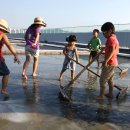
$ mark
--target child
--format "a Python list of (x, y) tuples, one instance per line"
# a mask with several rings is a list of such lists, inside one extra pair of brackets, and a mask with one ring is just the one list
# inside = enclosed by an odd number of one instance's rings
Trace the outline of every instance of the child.
[(22, 76), (23, 76), (26, 81), (27, 79), (26, 70), (28, 66), (31, 59), (31, 56), (33, 56), (34, 60), (33, 67), (33, 71), (32, 75), (33, 77), (37, 76), (36, 72), (37, 72), (38, 63), (39, 55), (39, 40), (40, 36), (41, 32), (40, 34), (40, 28), (43, 27), (41, 26), (46, 27), (46, 23), (44, 23), (43, 19), (40, 17), (36, 17), (34, 20), (34, 22), (27, 30), (25, 34), (25, 38), (26, 44), (25, 49), (26, 59), (24, 63), (23, 68)]
[(9, 29), (8, 24), (4, 19), (0, 19), (0, 76), (4, 76), (2, 78), (2, 86), (1, 93), (5, 95), (7, 95), (7, 90), (6, 90), (7, 88), (8, 80), (10, 72), (8, 68), (5, 63), (5, 61), (3, 57), (2, 50), (3, 45), (5, 44), (7, 47), (11, 52), (14, 56), (14, 62), (17, 62), (19, 64), (20, 62), (17, 55), (16, 51), (10, 42), (8, 38), (5, 33), (9, 33)]
[(66, 38), (66, 40), (68, 43), (65, 47), (63, 51), (63, 53), (65, 56), (65, 57), (62, 69), (61, 71), (59, 80), (61, 80), (63, 73), (67, 70), (65, 69), (69, 69), (70, 67), (71, 71), (71, 80), (75, 79), (74, 78), (75, 65), (74, 61), (71, 60), (71, 57), (73, 60), (75, 56), (76, 58), (77, 64), (78, 62), (78, 58), (77, 47), (75, 45), (77, 41), (76, 36), (74, 35), (70, 35), (70, 36)]
[[(88, 44), (88, 48), (89, 47), (91, 51), (89, 57), (89, 61), (90, 63), (92, 59), (96, 56), (98, 52), (101, 47), (101, 42), (98, 36), (99, 34), (99, 30), (98, 29), (94, 29), (93, 32), (93, 37)], [(99, 58), (97, 58), (97, 63), (99, 68)]]
[(99, 99), (103, 99), (105, 95), (105, 91), (106, 83), (108, 83), (109, 87), (109, 92), (106, 96), (110, 98), (114, 97), (113, 96), (113, 89), (114, 85), (113, 78), (115, 69), (118, 65), (117, 55), (119, 51), (119, 43), (116, 37), (115, 33), (115, 29), (114, 25), (110, 22), (107, 22), (102, 25), (101, 29), (105, 38), (107, 39), (105, 49), (104, 59), (103, 66), (100, 79), (100, 93), (98, 97), (96, 98)]

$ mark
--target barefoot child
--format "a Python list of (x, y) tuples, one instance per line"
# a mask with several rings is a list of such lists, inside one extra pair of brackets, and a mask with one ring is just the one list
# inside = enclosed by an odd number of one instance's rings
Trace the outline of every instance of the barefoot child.
[(70, 36), (66, 38), (66, 40), (68, 43), (65, 47), (63, 51), (63, 53), (65, 56), (65, 57), (62, 69), (61, 71), (59, 80), (61, 80), (63, 74), (66, 70), (67, 69), (71, 69), (71, 80), (75, 79), (74, 78), (75, 65), (74, 61), (71, 60), (71, 57), (73, 60), (75, 56), (76, 58), (76, 60), (78, 64), (78, 59), (77, 46), (76, 48), (75, 44), (77, 41), (76, 36), (74, 35), (70, 35)]
[(34, 20), (34, 22), (27, 30), (25, 34), (25, 38), (26, 44), (25, 49), (26, 59), (23, 66), (23, 69), (22, 76), (25, 77), (23, 78), (27, 80), (26, 70), (28, 66), (31, 59), (31, 56), (33, 56), (34, 60), (33, 66), (33, 70), (32, 75), (33, 77), (37, 76), (36, 72), (37, 72), (38, 63), (39, 55), (39, 48), (40, 50), (39, 43), (40, 34), (40, 30), (42, 26), (45, 27), (46, 27), (46, 23), (44, 23), (43, 19), (40, 17), (36, 17)]
[[(91, 51), (89, 57), (89, 61), (90, 63), (92, 59), (96, 56), (98, 52), (101, 47), (101, 41), (98, 36), (99, 34), (99, 30), (98, 29), (94, 29), (93, 32), (93, 37), (88, 44), (88, 46)], [(97, 63), (99, 68), (99, 58), (97, 58)]]
[(8, 80), (10, 72), (8, 68), (5, 63), (5, 61), (2, 54), (2, 48), (4, 44), (7, 46), (7, 47), (11, 52), (14, 56), (14, 62), (20, 63), (20, 62), (17, 55), (16, 51), (8, 39), (8, 38), (5, 33), (9, 33), (9, 32), (8, 28), (9, 30), (8, 24), (4, 19), (0, 19), (0, 76), (4, 76), (2, 78), (2, 86), (1, 93), (6, 95), (7, 94), (7, 90), (6, 90), (7, 88)]
[(116, 68), (118, 64), (117, 55), (119, 51), (119, 43), (116, 37), (115, 33), (115, 29), (114, 25), (110, 22), (107, 22), (102, 25), (101, 29), (105, 38), (107, 39), (105, 48), (104, 61), (102, 70), (100, 80), (100, 93), (98, 97), (96, 98), (99, 99), (103, 99), (105, 95), (105, 90), (107, 82), (109, 86), (109, 93), (106, 95), (111, 98), (113, 97), (113, 90), (114, 84), (113, 79), (115, 68)]

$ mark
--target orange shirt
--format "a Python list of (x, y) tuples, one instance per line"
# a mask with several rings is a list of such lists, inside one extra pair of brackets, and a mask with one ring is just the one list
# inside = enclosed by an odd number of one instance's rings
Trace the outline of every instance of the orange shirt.
[(114, 53), (110, 60), (109, 60), (107, 64), (109, 65), (118, 66), (117, 53), (118, 55), (119, 49), (119, 43), (117, 39), (115, 34), (113, 34), (107, 39), (106, 43), (105, 52), (105, 56), (106, 58), (111, 46), (115, 47), (114, 48)]

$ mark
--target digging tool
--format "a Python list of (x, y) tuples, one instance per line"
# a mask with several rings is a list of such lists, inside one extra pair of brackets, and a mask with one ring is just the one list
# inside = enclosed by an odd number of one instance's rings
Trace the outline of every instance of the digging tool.
[[(70, 84), (68, 84), (64, 87), (62, 88), (61, 84), (60, 87), (60, 96), (61, 94), (64, 99), (65, 97), (65, 100), (69, 101), (69, 98), (67, 94), (66, 93), (67, 88), (68, 89), (70, 85), (72, 85), (75, 80), (77, 80), (78, 77), (87, 69), (88, 69), (89, 66), (98, 58), (100, 54), (103, 54), (101, 53), (105, 50), (102, 48), (101, 47), (101, 51), (93, 58), (91, 62), (90, 62), (85, 66), (84, 67), (77, 75), (73, 80), (68, 83)], [(95, 74), (96, 74), (96, 73), (90, 70), (90, 72), (91, 72)]]
[[(119, 76), (122, 78), (126, 76), (128, 71), (128, 68), (124, 69), (122, 69), (118, 66), (117, 68), (120, 70)], [(102, 63), (101, 61), (100, 63)]]
[[(80, 71), (82, 72), (79, 72), (77, 76), (71, 81), (70, 82), (68, 85), (67, 84), (65, 88), (67, 88), (81, 75), (86, 69), (97, 76), (100, 77), (100, 75), (99, 75), (90, 69), (88, 68), (94, 61), (103, 51), (103, 50), (102, 48), (101, 52), (99, 52), (97, 56), (87, 65), (85, 66), (80, 63), (76, 63), (83, 67), (84, 68)], [(116, 97), (117, 99), (125, 96), (128, 90), (128, 87), (123, 88), (123, 89), (116, 85), (113, 86), (118, 89), (120, 91)], [(66, 98), (69, 102), (69, 98), (64, 92), (64, 96), (63, 94), (63, 91), (61, 91), (61, 93), (65, 99)], [(76, 62), (76, 60), (72, 59), (70, 60), (72, 60)], [(64, 90), (65, 92), (65, 89)]]
[[(124, 69), (121, 69), (119, 66), (117, 67), (120, 71), (119, 76), (122, 78), (126, 76), (128, 71), (128, 68)], [(87, 48), (89, 49), (88, 45)], [(102, 63), (101, 61), (100, 63)], [(103, 56), (103, 55), (102, 54), (102, 56)]]
[[(117, 99), (121, 99), (122, 97), (126, 96), (128, 89), (128, 87), (120, 88), (119, 86), (115, 85), (113, 86), (119, 90), (119, 92), (116, 97)], [(100, 75), (99, 75), (90, 69), (88, 68), (86, 68), (86, 69), (100, 78)], [(82, 64), (80, 63), (76, 63), (83, 67), (86, 67)], [(73, 59), (70, 60), (73, 60), (75, 62), (77, 61)], [(127, 68), (127, 70), (128, 70), (128, 69)]]
[(117, 68), (121, 71), (119, 74), (120, 77), (122, 78), (126, 76), (128, 71), (128, 68), (124, 69), (122, 69), (118, 66)]

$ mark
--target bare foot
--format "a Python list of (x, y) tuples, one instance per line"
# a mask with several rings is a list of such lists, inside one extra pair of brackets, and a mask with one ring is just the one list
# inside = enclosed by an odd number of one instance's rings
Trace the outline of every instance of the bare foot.
[(8, 94), (6, 89), (4, 90), (3, 88), (1, 91), (2, 94), (7, 95)]
[(22, 76), (23, 77), (26, 75), (23, 71)]
[(34, 77), (40, 76), (40, 74), (32, 74), (33, 78)]
[(22, 76), (24, 80), (28, 80), (28, 79), (27, 75), (22, 75)]
[(104, 99), (104, 97), (102, 96), (98, 96), (96, 97), (95, 98), (95, 99), (100, 100)]
[(57, 80), (61, 81), (62, 79), (62, 77), (58, 77), (60, 78)]
[(113, 97), (114, 96), (109, 94), (109, 93), (104, 95), (107, 96), (105, 97), (112, 99)]

